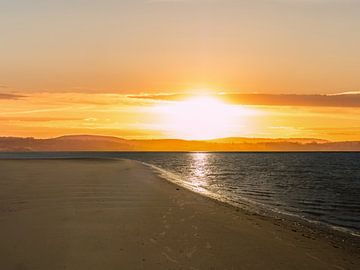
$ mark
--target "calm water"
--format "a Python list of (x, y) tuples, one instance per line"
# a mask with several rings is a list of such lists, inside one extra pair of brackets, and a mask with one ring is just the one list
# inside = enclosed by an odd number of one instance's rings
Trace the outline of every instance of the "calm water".
[(113, 153), (98, 153), (0, 153), (0, 158), (13, 157), (31, 158), (44, 157), (112, 157), (135, 159), (160, 168), (161, 174), (195, 190), (241, 206), (250, 206), (254, 209), (265, 209), (303, 218), (315, 222), (319, 222), (360, 235), (360, 153)]

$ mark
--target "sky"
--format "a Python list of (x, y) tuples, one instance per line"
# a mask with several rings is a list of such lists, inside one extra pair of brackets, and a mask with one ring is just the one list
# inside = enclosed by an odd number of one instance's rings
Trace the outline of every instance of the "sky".
[[(100, 134), (131, 138), (162, 138), (173, 137), (202, 139), (218, 136), (274, 137), (315, 137), (333, 140), (360, 140), (360, 34), (360, 1), (354, 0), (116, 0), (72, 0), (66, 1), (14, 0), (0, 2), (0, 136), (22, 136), (49, 137), (67, 134)], [(192, 133), (183, 131), (195, 129), (209, 114), (218, 120)], [(206, 98), (192, 102), (199, 95), (217, 97), (215, 103)], [(195, 108), (213, 106), (213, 110), (204, 109), (198, 112)], [(210, 132), (216, 126), (221, 127), (223, 132)], [(186, 111), (198, 116), (193, 121)], [(179, 93), (187, 93), (188, 102)]]

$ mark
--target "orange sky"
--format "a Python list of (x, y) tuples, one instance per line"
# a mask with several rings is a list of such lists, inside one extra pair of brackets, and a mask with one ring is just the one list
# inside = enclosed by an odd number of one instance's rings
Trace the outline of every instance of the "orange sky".
[[(32, 0), (26, 1), (14, 0), (0, 2), (0, 136), (24, 136), (47, 137), (69, 134), (101, 134), (132, 138), (157, 138), (172, 137), (195, 138), (218, 136), (274, 137), (314, 137), (335, 140), (360, 140), (360, 104), (359, 100), (360, 82), (360, 37), (357, 33), (360, 26), (360, 2), (355, 0), (139, 0), (50, 1)], [(185, 100), (203, 93), (225, 93), (212, 111), (205, 109), (197, 115), (191, 125), (187, 124), (188, 115), (180, 110), (191, 110), (182, 98), (175, 93), (190, 93)], [(206, 122), (206, 117), (200, 114), (210, 114), (222, 131), (210, 132), (214, 124)], [(187, 129), (193, 130), (197, 125), (199, 130), (188, 133)], [(203, 123), (201, 131), (196, 121)], [(141, 95), (136, 98), (127, 95)], [(162, 93), (171, 94), (164, 97)]]
[[(118, 94), (53, 93), (34, 93), (29, 96), (9, 96), (0, 98), (1, 113), (0, 118), (1, 136), (23, 136), (50, 137), (68, 134), (95, 134), (110, 135), (128, 138), (166, 138), (205, 139), (216, 137), (238, 136), (245, 137), (312, 137), (333, 140), (359, 140), (360, 128), (360, 107), (345, 107), (340, 104), (331, 107), (325, 106), (294, 106), (285, 103), (284, 98), (280, 96), (283, 104), (274, 106), (261, 104), (243, 105), (239, 100), (229, 101), (223, 101), (227, 95), (209, 95), (216, 101), (208, 103), (207, 96), (200, 96), (200, 104), (197, 100), (199, 96), (190, 95), (183, 99), (177, 100), (172, 100), (172, 96), (159, 97), (139, 96), (135, 97)], [(360, 103), (360, 95), (354, 94), (349, 97)], [(343, 100), (344, 96), (335, 96), (334, 102)], [(274, 102), (277, 96), (272, 96), (270, 101)], [(205, 101), (201, 103), (203, 97)]]

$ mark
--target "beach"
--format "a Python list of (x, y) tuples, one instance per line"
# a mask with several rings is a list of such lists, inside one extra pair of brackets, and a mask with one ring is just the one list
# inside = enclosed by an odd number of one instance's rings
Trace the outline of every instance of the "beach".
[(0, 160), (0, 269), (72, 269), (76, 270), (89, 269), (360, 269), (360, 259), (358, 250), (335, 244), (321, 236), (307, 235), (300, 230), (295, 230), (269, 219), (224, 204), (192, 192), (161, 178), (150, 168), (137, 161), (113, 159), (69, 159), (43, 160)]

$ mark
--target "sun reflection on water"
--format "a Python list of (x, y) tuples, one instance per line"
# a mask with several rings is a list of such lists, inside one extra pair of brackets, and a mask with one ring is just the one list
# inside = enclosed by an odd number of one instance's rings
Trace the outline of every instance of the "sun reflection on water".
[(209, 171), (208, 162), (209, 154), (207, 153), (191, 153), (192, 159), (191, 163), (192, 162), (191, 166), (192, 170), (192, 177), (190, 178), (191, 184), (197, 190), (202, 192), (206, 192), (207, 190), (206, 189), (209, 185), (208, 181), (206, 177)]

